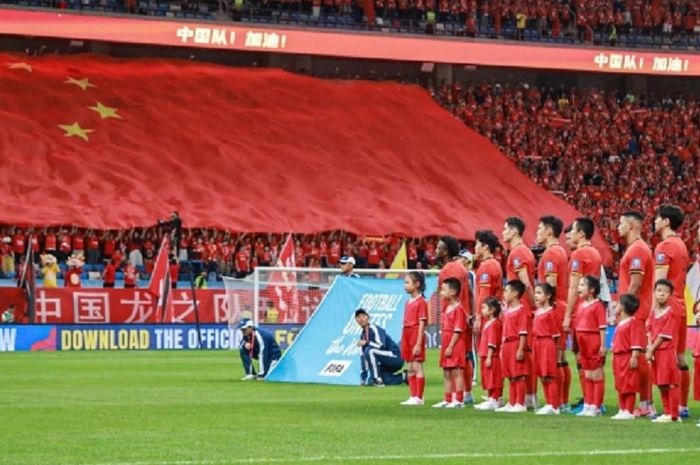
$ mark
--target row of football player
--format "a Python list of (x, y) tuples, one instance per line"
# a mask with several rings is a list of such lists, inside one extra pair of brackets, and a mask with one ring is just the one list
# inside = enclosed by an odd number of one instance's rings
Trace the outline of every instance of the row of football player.
[[(505, 221), (502, 237), (510, 251), (506, 266), (507, 290), (502, 292), (503, 273), (499, 263), (491, 257), (498, 244), (498, 239), (492, 231), (479, 231), (476, 235), (476, 253), (480, 263), (476, 276), (475, 290), (477, 306), (471, 306), (469, 284), (465, 273), (455, 273), (454, 259), (450, 259), (440, 272), (440, 283), (454, 277), (460, 285), (456, 302), (464, 311), (454, 311), (443, 289), (442, 315), (443, 343), (440, 362), (446, 370), (446, 399), (438, 405), (455, 407), (471, 400), (470, 385), (460, 380), (470, 379), (474, 368), (465, 355), (471, 352), (472, 331), (480, 342), (488, 320), (483, 316), (475, 316), (475, 307), (481, 310), (489, 297), (500, 303), (504, 298), (507, 306), (503, 318), (515, 310), (506, 298), (507, 292), (519, 294), (518, 289), (522, 285), (521, 307), (527, 316), (526, 345), (523, 356), (527, 368), (524, 377), (517, 370), (511, 388), (511, 400), (504, 409), (517, 411), (536, 404), (537, 368), (534, 352), (536, 339), (532, 335), (537, 296), (535, 274), (540, 284), (540, 293), (552, 293), (559, 337), (563, 342), (570, 333), (577, 349), (577, 361), (582, 388), (586, 402), (585, 416), (600, 416), (602, 394), (600, 362), (605, 358), (587, 351), (592, 348), (603, 351), (604, 345), (594, 344), (593, 337), (603, 338), (594, 332), (581, 347), (577, 326), (589, 324), (588, 331), (581, 329), (583, 335), (594, 329), (584, 316), (587, 299), (581, 295), (586, 284), (595, 295), (592, 300), (598, 302), (601, 264), (600, 254), (590, 243), (595, 228), (590, 218), (578, 218), (567, 230), (567, 241), (574, 250), (569, 261), (566, 252), (558, 245), (564, 222), (552, 216), (541, 217), (537, 232), (537, 241), (547, 247), (537, 267), (529, 248), (521, 240), (526, 225), (520, 218), (512, 217)], [(669, 417), (661, 416), (662, 421), (674, 421), (679, 415), (686, 416), (690, 377), (685, 355), (686, 323), (684, 289), (689, 260), (687, 248), (674, 232), (683, 224), (684, 214), (677, 206), (665, 205), (657, 209), (654, 222), (656, 231), (662, 238), (654, 254), (640, 236), (645, 217), (637, 211), (626, 212), (620, 217), (618, 232), (629, 244), (620, 264), (619, 294), (630, 294), (620, 301), (636, 299), (638, 310), (629, 310), (643, 326), (657, 317), (650, 318), (654, 305), (660, 306), (659, 298), (654, 304), (655, 282), (667, 283), (664, 287), (671, 290), (668, 304), (673, 331), (665, 330), (661, 350), (672, 348), (678, 370), (679, 406), (674, 411), (668, 410)], [(402, 350), (403, 359), (409, 362), (409, 383), (413, 393), (408, 403), (418, 403), (415, 386), (422, 373), (414, 354), (420, 351), (422, 317), (416, 317), (416, 311), (407, 307)], [(651, 366), (644, 357), (638, 359), (635, 376), (630, 377), (640, 398), (640, 407), (634, 411), (634, 400), (622, 410), (632, 416), (654, 416), (651, 393)], [(567, 409), (571, 372), (566, 361), (565, 352), (562, 346), (555, 357), (557, 369), (556, 383), (550, 382), (545, 390), (549, 401), (554, 402), (553, 386), (558, 386), (563, 410)], [(456, 257), (458, 245), (453, 238), (443, 237), (438, 247), (440, 256)], [(455, 331), (455, 320), (462, 312), (469, 323), (461, 331)], [(455, 344), (463, 340), (465, 357), (464, 363), (459, 355), (453, 361)], [(548, 403), (543, 413), (558, 410)], [(604, 308), (601, 304), (593, 306), (604, 309), (600, 325), (605, 325)], [(665, 389), (675, 401), (675, 390)], [(416, 305), (422, 299), (411, 299), (409, 305)], [(449, 334), (456, 334), (451, 348)], [(516, 365), (508, 365), (508, 375)], [(448, 369), (451, 389), (448, 394)], [(491, 407), (497, 401), (490, 399)]]

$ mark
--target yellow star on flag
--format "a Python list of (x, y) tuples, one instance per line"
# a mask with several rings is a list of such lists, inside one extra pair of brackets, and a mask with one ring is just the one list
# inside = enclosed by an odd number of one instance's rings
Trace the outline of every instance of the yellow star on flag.
[(77, 122), (75, 122), (71, 125), (58, 125), (58, 127), (65, 131), (65, 137), (72, 137), (74, 136), (79, 137), (85, 141), (89, 141), (87, 134), (94, 132), (94, 130), (81, 128)]
[(16, 70), (24, 70), (30, 73), (32, 72), (32, 66), (25, 62), (18, 62), (16, 63), (8, 63), (7, 65), (9, 69)]
[(100, 115), (101, 119), (107, 119), (111, 118), (122, 119), (121, 115), (117, 114), (118, 109), (109, 107), (104, 105), (100, 102), (97, 102), (96, 106), (86, 107), (96, 112)]
[(70, 77), (65, 81), (63, 81), (67, 84), (71, 84), (75, 85), (79, 87), (83, 90), (87, 90), (87, 88), (92, 87), (97, 87), (97, 86), (91, 83), (90, 83), (88, 78), (79, 79), (75, 79), (71, 77)]

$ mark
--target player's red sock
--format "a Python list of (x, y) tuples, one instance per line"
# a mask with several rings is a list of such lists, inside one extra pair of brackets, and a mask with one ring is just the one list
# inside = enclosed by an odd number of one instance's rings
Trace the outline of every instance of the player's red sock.
[(416, 390), (416, 394), (415, 394), (418, 398), (423, 399), (424, 394), (425, 382), (425, 378), (423, 377), (416, 377), (415, 382)]
[(511, 405), (515, 405), (517, 402), (517, 394), (516, 381), (515, 381), (511, 379), (509, 385), (509, 400), (508, 404)]
[(677, 385), (673, 387), (669, 388), (668, 392), (669, 402), (670, 414), (673, 420), (677, 419), (679, 414), (680, 390)]
[(667, 389), (660, 389), (660, 396), (662, 401), (664, 412), (665, 414), (670, 415), (671, 413), (670, 405), (669, 390)]
[(567, 363), (561, 369), (562, 379), (561, 386), (561, 401), (566, 404), (570, 403), (569, 402), (569, 397), (571, 382), (571, 370)]
[(447, 402), (452, 402), (453, 398), (452, 393), (452, 391), (448, 391), (450, 392), (445, 392), (444, 396), (444, 400)]
[(559, 381), (555, 379), (551, 382), (549, 386), (550, 392), (550, 398), (548, 403), (554, 407), (555, 409), (560, 407), (561, 403), (560, 390), (559, 384), (560, 385)]
[(414, 375), (408, 375), (407, 380), (408, 378), (408, 383), (410, 395), (410, 397), (415, 397), (416, 395), (416, 376)]
[(464, 401), (464, 392), (458, 390), (455, 395), (457, 403), (463, 403)]
[(528, 375), (526, 377), (526, 395), (537, 395), (537, 377), (533, 368), (534, 364), (533, 358), (531, 352), (527, 352), (526, 355), (528, 371)]
[(619, 410), (626, 410), (626, 394), (621, 392), (618, 392), (618, 398)]
[(502, 395), (502, 389), (495, 388), (497, 389), (490, 389), (488, 392), (489, 398), (496, 400), (500, 398)]
[(594, 404), (599, 410), (603, 404), (604, 398), (605, 384), (604, 379), (600, 379), (602, 380), (592, 381), (594, 392)]
[(639, 366), (638, 366), (640, 382), (640, 400), (650, 402), (652, 398), (651, 395), (651, 368), (649, 363), (645, 357), (639, 357)]
[(595, 397), (594, 386), (592, 381), (584, 377), (584, 403), (589, 405), (593, 405)]
[(689, 367), (682, 367), (680, 373), (681, 373), (680, 394), (680, 405), (686, 407), (688, 406), (689, 395), (690, 381), (690, 376)]
[(472, 362), (469, 360), (467, 360), (465, 367), (463, 371), (464, 381), (464, 392), (471, 393), (472, 389), (473, 375), (473, 370), (474, 368)]
[(635, 403), (636, 399), (636, 394), (634, 393), (625, 393), (624, 395), (625, 401), (624, 405), (626, 410), (631, 413), (634, 412)]
[(544, 379), (542, 382), (543, 386), (543, 390), (544, 400), (546, 405), (550, 405), (551, 404), (550, 399), (551, 396), (549, 388), (551, 384), (551, 381), (546, 381), (545, 383)]
[(581, 369), (579, 369), (578, 372), (579, 377), (579, 381), (581, 392), (585, 399), (585, 389), (586, 385), (587, 385), (584, 371)]
[(527, 379), (521, 379), (515, 382), (516, 388), (516, 404), (525, 406), (525, 399), (527, 387)]

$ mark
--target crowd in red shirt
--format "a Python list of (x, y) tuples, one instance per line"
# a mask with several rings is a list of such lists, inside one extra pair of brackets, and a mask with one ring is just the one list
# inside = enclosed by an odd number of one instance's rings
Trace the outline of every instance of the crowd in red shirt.
[[(89, 269), (99, 269), (113, 261), (116, 270), (126, 270), (129, 262), (145, 275), (151, 272), (164, 232), (159, 228), (136, 228), (124, 231), (100, 231), (63, 227), (38, 229), (7, 226), (0, 229), (0, 258), (11, 257), (16, 269), (26, 252), (28, 237), (32, 237), (32, 246), (37, 262), (41, 254), (51, 254), (57, 257), (59, 264), (64, 264), (69, 257), (76, 254), (84, 257)], [(358, 268), (386, 269), (390, 266), (402, 243), (406, 240), (408, 264), (410, 268), (424, 269), (435, 266), (438, 238), (407, 239), (399, 236), (367, 237), (337, 231), (311, 235), (295, 234), (295, 265), (321, 268), (337, 267), (341, 256), (355, 256)], [(180, 265), (185, 262), (196, 262), (212, 273), (244, 277), (258, 266), (275, 266), (285, 237), (280, 234), (243, 234), (202, 228), (184, 229), (178, 246), (177, 257)], [(108, 266), (111, 279), (113, 270)]]
[[(639, 210), (651, 218), (659, 204), (670, 203), (680, 205), (688, 216), (679, 233), (690, 250), (694, 250), (694, 232), (700, 220), (700, 128), (700, 101), (677, 96), (656, 101), (631, 94), (620, 96), (615, 93), (592, 89), (540, 89), (526, 85), (513, 86), (496, 84), (466, 85), (456, 83), (429, 89), (437, 101), (472, 128), (488, 138), (526, 174), (534, 181), (565, 199), (579, 210), (593, 219), (616, 252), (624, 245), (615, 228), (622, 212), (632, 209)], [(646, 234), (651, 239), (651, 230)]]

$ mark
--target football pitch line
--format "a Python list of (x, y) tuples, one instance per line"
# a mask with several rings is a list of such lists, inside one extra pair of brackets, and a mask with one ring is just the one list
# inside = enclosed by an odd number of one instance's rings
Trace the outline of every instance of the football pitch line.
[(188, 460), (121, 462), (108, 462), (91, 465), (225, 465), (269, 463), (296, 463), (371, 461), (433, 460), (448, 459), (493, 459), (571, 457), (602, 456), (614, 456), (700, 452), (700, 447), (695, 448), (661, 448), (639, 449), (601, 449), (578, 451), (559, 451), (492, 453), (472, 453), (466, 452), (462, 453), (424, 454), (400, 454), (349, 456), (315, 456), (294, 458), (290, 457), (269, 457), (233, 458), (225, 460)]

